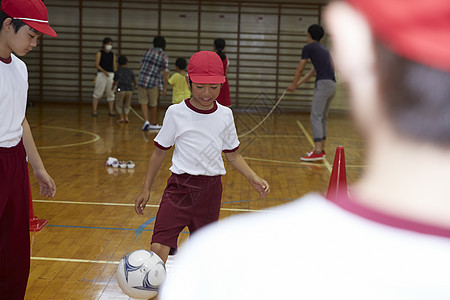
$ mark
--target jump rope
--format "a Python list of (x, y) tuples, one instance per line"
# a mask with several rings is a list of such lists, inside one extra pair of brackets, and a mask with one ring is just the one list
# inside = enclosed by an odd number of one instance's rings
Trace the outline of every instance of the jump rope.
[[(261, 126), (273, 112), (278, 106), (284, 97), (287, 91), (287, 88), (278, 99), (274, 105), (271, 109), (267, 114), (258, 124), (248, 131), (242, 134), (238, 135), (239, 138), (241, 138), (251, 133)], [(130, 108), (131, 110), (140, 120), (145, 121), (144, 118), (131, 107)]]

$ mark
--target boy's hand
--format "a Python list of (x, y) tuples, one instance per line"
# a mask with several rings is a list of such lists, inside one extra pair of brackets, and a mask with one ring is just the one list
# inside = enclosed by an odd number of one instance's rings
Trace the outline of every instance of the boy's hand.
[(255, 179), (250, 180), (250, 182), (254, 189), (259, 192), (260, 196), (260, 199), (264, 199), (270, 192), (270, 187), (268, 183), (263, 179), (259, 177), (253, 178)]
[(143, 215), (143, 211), (146, 205), (149, 200), (149, 192), (147, 191), (142, 191), (137, 197), (135, 201), (135, 210), (138, 215)]
[(39, 170), (35, 172), (34, 173), (34, 174), (40, 186), (40, 193), (42, 196), (49, 197), (53, 198), (55, 196), (56, 192), (56, 186), (54, 181), (49, 175), (46, 170)]

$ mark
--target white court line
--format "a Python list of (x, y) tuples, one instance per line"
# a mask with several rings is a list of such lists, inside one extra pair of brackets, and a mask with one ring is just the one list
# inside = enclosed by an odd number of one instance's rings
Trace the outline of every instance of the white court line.
[(94, 138), (91, 140), (83, 142), (68, 144), (59, 145), (53, 146), (44, 146), (36, 147), (39, 149), (50, 149), (68, 147), (83, 145), (93, 143), (101, 139), (102, 138), (98, 135), (94, 133), (82, 130), (76, 129), (66, 128), (62, 127), (45, 125), (41, 125), (41, 127), (45, 127), (70, 131), (92, 135)]
[[(114, 206), (127, 206), (134, 207), (134, 204), (122, 203), (110, 203), (92, 202), (72, 201), (49, 200), (38, 199), (34, 199), (33, 202), (49, 203), (66, 204), (76, 204), (95, 205)], [(153, 207), (158, 207), (160, 206), (154, 205), (148, 205), (146, 206)]]
[(317, 165), (316, 163), (300, 162), (285, 161), (266, 159), (256, 158), (248, 157), (244, 157), (245, 160), (249, 160), (267, 162), (272, 163), (287, 164), (304, 165), (310, 166)]
[[(317, 166), (317, 163), (300, 162), (284, 161), (267, 159), (257, 158), (248, 157), (244, 157), (245, 160), (249, 160), (265, 162), (283, 164), (303, 165), (310, 166)], [(367, 166), (363, 165), (346, 165), (346, 168), (364, 168)], [(325, 166), (325, 161), (324, 164)]]
[[(314, 147), (315, 145), (312, 138), (311, 137), (306, 130), (302, 124), (298, 119), (297, 121), (296, 121), (298, 125), (303, 132), (306, 137), (312, 146)], [(327, 160), (326, 158), (322, 160), (323, 163), (331, 174), (332, 171), (332, 168), (330, 164)]]
[(332, 168), (330, 164), (326, 158), (322, 160), (324, 161), (323, 162), (326, 167), (330, 173), (331, 175), (332, 171)]
[(60, 258), (40, 257), (30, 257), (31, 260), (48, 261), (55, 261), (68, 262), (85, 263), (89, 263), (108, 264), (119, 264), (119, 261), (115, 261), (95, 260), (78, 259)]
[(299, 135), (250, 135), (249, 138), (303, 138)]
[[(134, 207), (134, 204), (129, 203), (112, 203), (92, 202), (70, 201), (47, 200), (40, 199), (36, 199), (32, 201), (35, 202), (46, 203), (67, 204), (72, 204), (93, 205), (114, 206), (121, 206)], [(241, 209), (235, 208), (234, 208), (221, 208), (220, 210), (226, 211), (247, 212), (269, 212), (271, 211), (265, 210)], [(157, 205), (147, 204), (146, 207), (159, 208), (159, 205)]]

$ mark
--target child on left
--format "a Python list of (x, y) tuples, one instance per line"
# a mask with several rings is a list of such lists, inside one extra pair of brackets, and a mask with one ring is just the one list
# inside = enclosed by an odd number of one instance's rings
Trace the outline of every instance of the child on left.
[(54, 197), (56, 190), (55, 182), (48, 174), (37, 150), (29, 125), (25, 116), (28, 87), (28, 75), (26, 65), (16, 56), (24, 56), (37, 46), (38, 38), (43, 34), (56, 37), (55, 31), (49, 26), (47, 9), (41, 0), (1, 0), (0, 19), (0, 92), (0, 228), (0, 299), (23, 299), (25, 295), (30, 265), (29, 208), (29, 186), (27, 156), (32, 167), (34, 175), (39, 183), (41, 196)]

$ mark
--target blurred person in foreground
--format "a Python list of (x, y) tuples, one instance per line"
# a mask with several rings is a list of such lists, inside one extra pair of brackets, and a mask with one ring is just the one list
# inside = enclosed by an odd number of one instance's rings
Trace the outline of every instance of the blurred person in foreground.
[(444, 299), (450, 299), (450, 190), (448, 186), (450, 175), (450, 20), (450, 2), (446, 0), (349, 0), (330, 4), (325, 13), (326, 25), (332, 39), (336, 66), (344, 80), (348, 83), (355, 120), (367, 143), (367, 158), (363, 176), (353, 188), (351, 195), (342, 194), (331, 200), (317, 194), (308, 195), (270, 212), (233, 217), (200, 231), (180, 251), (173, 270), (169, 275), (160, 295), (162, 300), (181, 299)]

